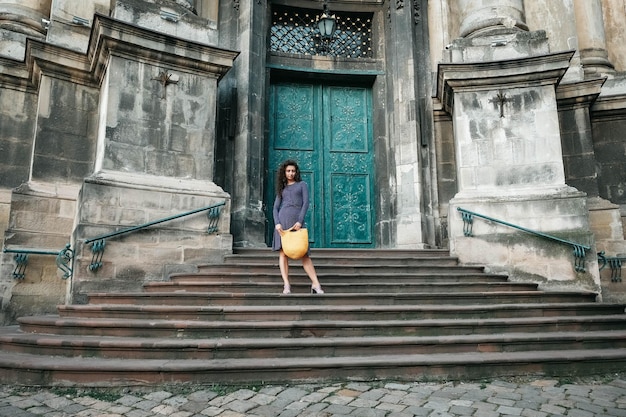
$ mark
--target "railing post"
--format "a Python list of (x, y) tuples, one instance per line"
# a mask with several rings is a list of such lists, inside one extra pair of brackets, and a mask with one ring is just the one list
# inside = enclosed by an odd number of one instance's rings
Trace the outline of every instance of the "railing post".
[(56, 258), (56, 262), (57, 266), (63, 273), (62, 279), (66, 279), (72, 277), (73, 273), (73, 269), (70, 264), (74, 257), (74, 252), (71, 248), (71, 245), (68, 243), (64, 249), (59, 252)]
[(609, 258), (609, 265), (611, 269), (611, 281), (614, 282), (621, 282), (622, 280), (621, 276), (622, 266), (622, 259), (618, 258)]
[(574, 244), (573, 245), (573, 252), (575, 259), (574, 263), (574, 267), (577, 272), (584, 272), (586, 271), (584, 261), (586, 250), (582, 245)]
[(28, 262), (28, 254), (51, 255), (55, 255), (57, 268), (63, 272), (62, 278), (65, 279), (72, 277), (73, 272), (71, 263), (74, 257), (74, 252), (71, 248), (71, 244), (68, 243), (64, 249), (60, 251), (39, 250), (33, 249), (4, 249), (4, 253), (15, 253), (14, 258), (16, 265), (13, 274), (14, 279), (25, 279), (25, 272)]
[(103, 256), (106, 244), (106, 242), (104, 239), (100, 239), (93, 242), (91, 247), (92, 255), (92, 260), (89, 266), (89, 270), (93, 272), (97, 271), (103, 264), (101, 260)]
[(464, 236), (469, 237), (473, 236), (472, 235), (473, 227), (473, 216), (470, 212), (462, 211), (459, 207), (459, 211), (461, 212), (462, 219), (464, 223), (463, 228)]
[(13, 256), (16, 264), (15, 268), (13, 272), (13, 278), (16, 279), (20, 279), (20, 280), (25, 278), (25, 272), (28, 262), (28, 254), (24, 253), (17, 253)]
[(209, 221), (209, 224), (207, 228), (207, 232), (208, 234), (212, 234), (218, 231), (218, 225), (219, 217), (221, 213), (221, 206), (211, 207), (207, 212), (207, 216)]

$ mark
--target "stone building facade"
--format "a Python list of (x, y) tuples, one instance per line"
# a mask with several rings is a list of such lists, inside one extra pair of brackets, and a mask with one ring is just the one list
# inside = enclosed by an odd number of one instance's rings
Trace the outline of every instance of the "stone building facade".
[[(235, 247), (266, 247), (270, 242), (274, 176), (279, 161), (296, 157), (313, 193), (308, 221), (314, 247), (353, 248), (447, 248), (463, 262), (485, 264), (490, 270), (509, 273), (512, 280), (533, 280), (547, 289), (595, 291), (603, 301), (626, 300), (622, 282), (598, 261), (597, 252), (618, 261), (625, 254), (626, 180), (626, 6), (622, 0), (235, 0), (0, 0), (0, 224), (4, 233), (0, 280), (3, 321), (8, 323), (21, 315), (55, 311), (56, 304), (84, 302), (87, 292), (137, 290), (144, 281), (165, 279), (167, 272), (193, 269), (198, 263), (217, 262)], [(207, 218), (199, 212), (106, 240), (105, 252), (94, 251), (98, 237), (213, 205), (221, 208), (217, 225), (207, 234)], [(71, 248), (70, 278), (49, 253)], [(330, 37), (324, 37), (316, 25), (325, 9), (336, 25)], [(28, 266), (20, 279), (13, 278), (18, 254), (29, 251)]]

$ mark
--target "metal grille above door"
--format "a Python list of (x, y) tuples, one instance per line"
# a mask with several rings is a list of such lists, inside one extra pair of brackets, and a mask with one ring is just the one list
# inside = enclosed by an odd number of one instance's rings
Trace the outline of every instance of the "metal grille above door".
[(325, 47), (321, 49), (319, 31), (316, 25), (316, 19), (322, 10), (302, 9), (288, 7), (274, 6), (272, 14), (272, 25), (270, 31), (270, 51), (291, 54), (318, 55), (323, 50), (323, 55), (351, 58), (372, 58), (372, 13), (343, 13), (333, 12), (337, 26), (334, 37)]

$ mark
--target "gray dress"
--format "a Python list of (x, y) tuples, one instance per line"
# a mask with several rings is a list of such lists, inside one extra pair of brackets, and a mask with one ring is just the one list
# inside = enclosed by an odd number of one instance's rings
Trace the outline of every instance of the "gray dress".
[[(303, 181), (300, 181), (287, 186), (283, 189), (282, 196), (276, 196), (273, 208), (273, 216), (275, 225), (280, 223), (284, 230), (291, 228), (296, 222), (300, 222), (303, 228), (305, 226), (304, 219), (309, 206), (309, 193), (307, 184)], [(277, 251), (282, 248), (280, 235), (274, 227), (273, 241), (272, 250)]]

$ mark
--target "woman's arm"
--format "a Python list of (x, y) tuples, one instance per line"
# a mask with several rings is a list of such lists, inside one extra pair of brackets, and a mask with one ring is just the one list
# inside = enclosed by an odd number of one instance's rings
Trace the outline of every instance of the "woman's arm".
[(279, 211), (282, 200), (281, 196), (277, 195), (274, 202), (273, 209), (273, 217), (276, 229), (279, 229), (280, 224), (279, 219)]
[(300, 212), (298, 216), (298, 222), (302, 225), (304, 224), (304, 220), (309, 207), (309, 192), (307, 183), (303, 181), (301, 181), (302, 187), (301, 185), (302, 199), (302, 206), (300, 210)]

